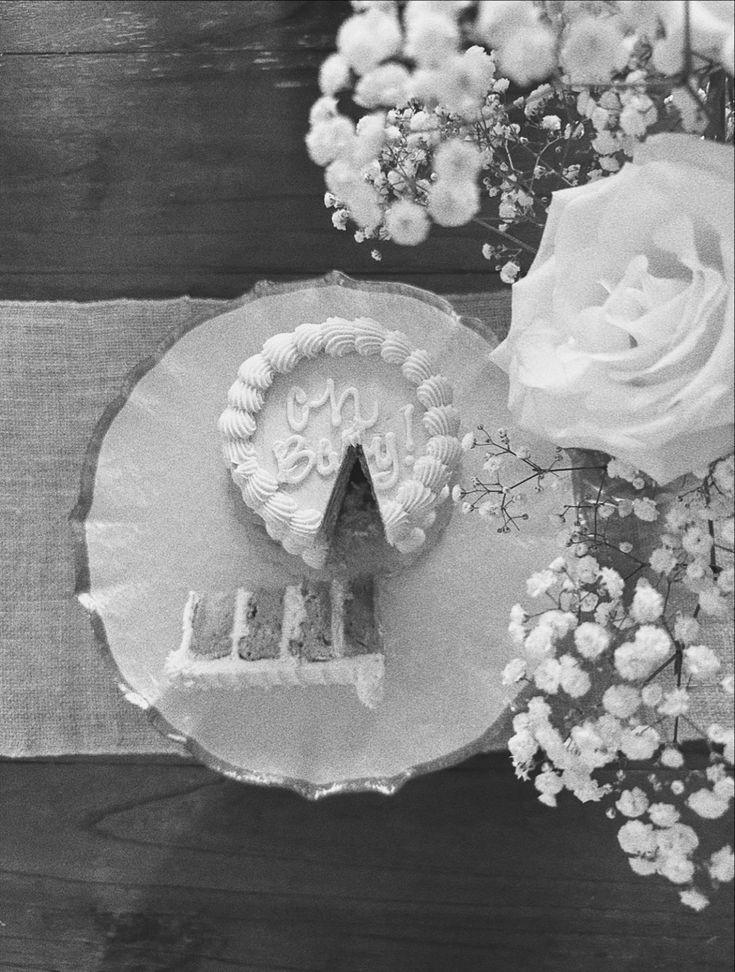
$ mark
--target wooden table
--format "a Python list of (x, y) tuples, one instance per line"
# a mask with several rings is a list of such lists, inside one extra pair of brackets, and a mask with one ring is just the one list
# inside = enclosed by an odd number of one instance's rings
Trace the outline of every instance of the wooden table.
[[(731, 894), (721, 893), (703, 917), (679, 909), (673, 886), (633, 875), (615, 841), (615, 826), (596, 809), (566, 798), (556, 813), (538, 804), (530, 787), (515, 780), (507, 757), (493, 754), (409, 783), (395, 798), (355, 794), (310, 804), (289, 792), (238, 785), (182, 758), (44, 758), (0, 764), (0, 968), (15, 970), (298, 970), (443, 972), (453, 970), (723, 970), (732, 967)], [(382, 264), (330, 225), (320, 171), (308, 161), (303, 146), (308, 108), (316, 94), (316, 70), (349, 6), (342, 3), (37, 2), (0, 2), (0, 299), (86, 300), (117, 297), (236, 296), (261, 278), (283, 280), (339, 268), (352, 275), (397, 279), (449, 293), (488, 289), (487, 267), (471, 230), (433, 232), (428, 244), (415, 250), (386, 247)]]

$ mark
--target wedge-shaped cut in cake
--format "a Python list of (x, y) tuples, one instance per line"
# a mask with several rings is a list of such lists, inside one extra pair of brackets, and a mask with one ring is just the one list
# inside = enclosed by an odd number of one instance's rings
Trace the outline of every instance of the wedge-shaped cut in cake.
[(372, 708), (381, 698), (384, 661), (380, 628), (377, 617), (375, 588), (372, 577), (357, 577), (351, 581), (305, 582), (278, 590), (245, 589), (207, 594), (191, 592), (184, 609), (182, 645), (167, 657), (166, 674), (181, 685), (211, 688), (223, 685), (247, 684), (266, 688), (281, 685), (352, 685), (362, 703)]
[(219, 422), (225, 458), (245, 503), (261, 517), (270, 536), (313, 566), (323, 566), (328, 551), (332, 521), (355, 458), (360, 461), (373, 491), (388, 544), (402, 555), (412, 556), (436, 535), (437, 513), (452, 506), (446, 502), (461, 459), (460, 420), (450, 383), (435, 368), (427, 352), (414, 346), (404, 334), (366, 318), (331, 318), (320, 324), (303, 323), (292, 332), (276, 334), (241, 365)]

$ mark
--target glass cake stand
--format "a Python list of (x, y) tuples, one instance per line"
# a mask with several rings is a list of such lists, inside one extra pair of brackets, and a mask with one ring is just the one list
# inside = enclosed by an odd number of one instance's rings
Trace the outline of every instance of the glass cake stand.
[[(250, 585), (276, 587), (298, 582), (309, 570), (270, 539), (244, 508), (221, 458), (216, 422), (239, 364), (275, 333), (330, 316), (370, 316), (428, 350), (452, 384), (465, 432), (480, 424), (511, 429), (505, 376), (486, 357), (496, 340), (476, 323), (460, 319), (445, 300), (407, 285), (360, 283), (335, 272), (324, 278), (283, 286), (259, 285), (239, 306), (171, 339), (154, 360), (139, 368), (89, 448), (83, 488), (74, 518), (77, 541), (78, 594), (116, 665), (126, 698), (145, 709), (155, 726), (217, 772), (242, 781), (289, 787), (310, 798), (351, 791), (393, 792), (414, 775), (449, 766), (477, 752), (503, 746), (508, 732), (510, 692), (499, 676), (511, 655), (507, 631), (509, 608), (524, 595), (526, 577), (555, 556), (554, 529), (547, 514), (561, 507), (559, 493), (542, 497), (524, 531), (505, 535), (475, 516), (455, 512), (438, 540), (410, 568), (377, 577), (387, 668), (383, 699), (374, 710), (362, 706), (350, 686), (278, 687), (267, 691), (246, 685), (198, 692), (171, 684), (164, 674), (165, 659), (181, 642), (183, 608), (190, 590), (217, 591)], [(461, 474), (466, 482), (479, 470), (482, 459), (473, 449)]]

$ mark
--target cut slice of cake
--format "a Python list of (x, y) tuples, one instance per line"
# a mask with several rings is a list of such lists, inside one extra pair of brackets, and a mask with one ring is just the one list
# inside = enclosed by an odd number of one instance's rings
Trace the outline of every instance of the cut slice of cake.
[(371, 577), (359, 577), (352, 580), (306, 581), (277, 591), (239, 588), (232, 592), (206, 594), (190, 593), (184, 610), (182, 645), (168, 656), (165, 670), (169, 678), (184, 686), (211, 687), (242, 684), (264, 687), (283, 685), (352, 685), (362, 703), (373, 708), (381, 698), (384, 663), (381, 633), (377, 618), (375, 585)]

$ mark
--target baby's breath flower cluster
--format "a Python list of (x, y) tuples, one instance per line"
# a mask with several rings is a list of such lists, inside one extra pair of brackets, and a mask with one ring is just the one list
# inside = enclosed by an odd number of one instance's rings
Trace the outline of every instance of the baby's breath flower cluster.
[[(732, 30), (699, 3), (537, 2), (526, 0), (394, 2), (353, 2), (354, 13), (339, 29), (336, 52), (323, 63), (319, 78), (322, 97), (313, 105), (306, 143), (312, 160), (325, 168), (326, 202), (337, 230), (352, 228), (357, 242), (368, 242), (377, 260), (383, 241), (412, 246), (425, 241), (432, 223), (451, 227), (473, 222), (483, 230), (482, 252), (509, 285), (527, 269), (537, 249), (553, 191), (591, 182), (619, 170), (645, 135), (663, 130), (702, 132), (712, 123), (707, 111), (707, 92), (732, 69)], [(346, 106), (350, 96), (354, 106), (368, 111), (356, 120)]]
[[(566, 789), (583, 801), (605, 801), (611, 818), (624, 818), (617, 837), (636, 874), (659, 874), (679, 886), (682, 903), (701, 911), (713, 890), (733, 877), (732, 847), (707, 848), (701, 822), (730, 813), (735, 791), (732, 775), (735, 739), (732, 726), (699, 724), (697, 701), (702, 688), (733, 696), (733, 675), (723, 671), (720, 656), (707, 644), (708, 630), (733, 614), (733, 456), (719, 461), (700, 476), (678, 481), (679, 490), (665, 492), (631, 466), (613, 459), (595, 465), (593, 452), (587, 466), (566, 462), (558, 450), (550, 464), (535, 462), (527, 446), (515, 446), (504, 428), (492, 434), (481, 427), (471, 445), (484, 450), (484, 474), (453, 495), (466, 511), (499, 518), (501, 533), (516, 527), (528, 514), (514, 510), (514, 491), (545, 489), (569, 469), (587, 488), (559, 513), (558, 556), (528, 579), (526, 594), (535, 607), (514, 606), (508, 630), (518, 655), (504, 669), (503, 680), (509, 686), (527, 685), (508, 746), (518, 775), (532, 780), (542, 802), (555, 807), (558, 794)], [(684, 739), (705, 739), (709, 754), (706, 767), (693, 766)], [(653, 762), (655, 771), (632, 785), (629, 763)], [(611, 780), (600, 777), (603, 767), (618, 767)]]

